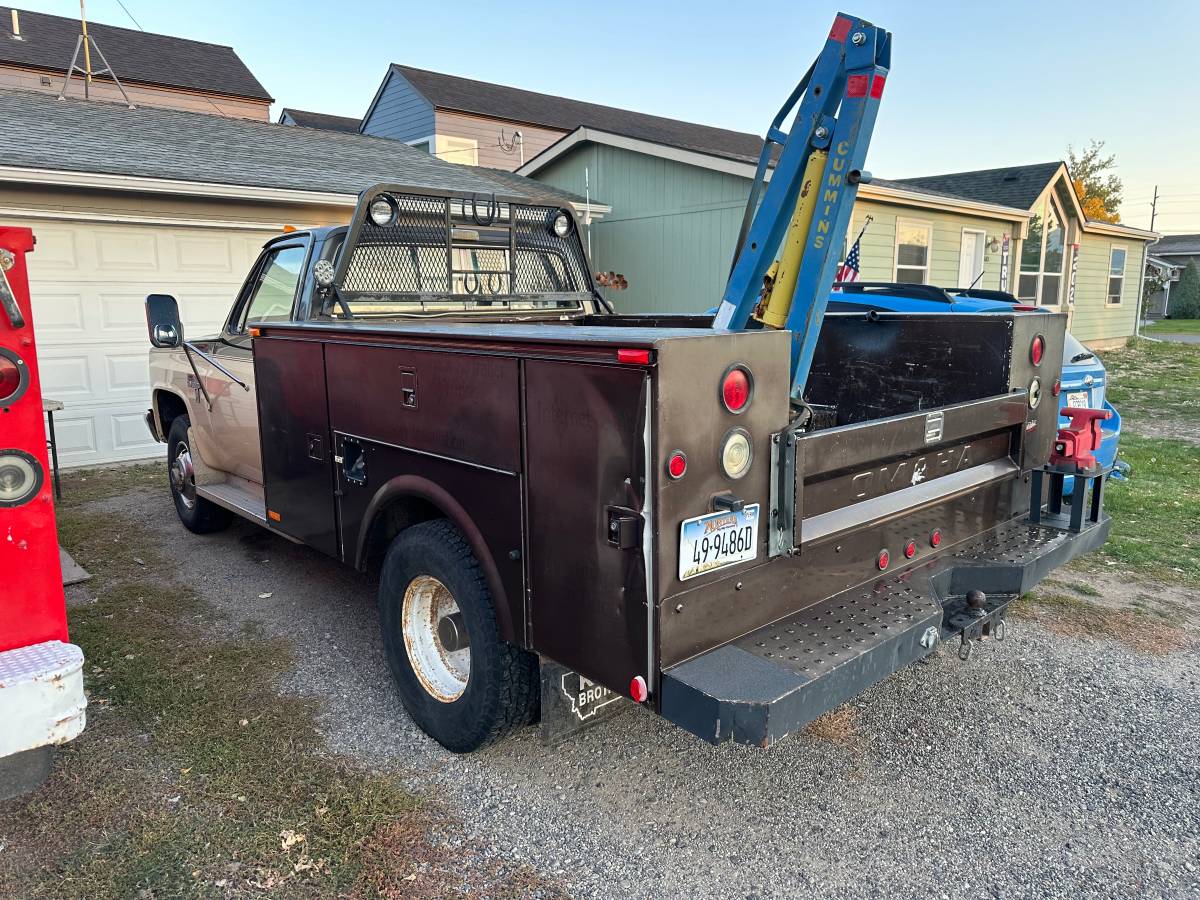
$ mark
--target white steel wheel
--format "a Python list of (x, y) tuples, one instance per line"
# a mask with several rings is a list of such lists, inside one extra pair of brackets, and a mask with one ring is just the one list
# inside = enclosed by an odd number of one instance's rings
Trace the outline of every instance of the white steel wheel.
[(443, 703), (452, 703), (464, 694), (470, 677), (471, 655), (460, 609), (452, 593), (442, 582), (430, 575), (419, 575), (410, 582), (404, 593), (401, 618), (405, 647), (413, 672), (424, 689), (433, 698)]

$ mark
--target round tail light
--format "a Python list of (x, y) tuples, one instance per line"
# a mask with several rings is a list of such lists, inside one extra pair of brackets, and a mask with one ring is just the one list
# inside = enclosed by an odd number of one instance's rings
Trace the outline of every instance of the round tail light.
[(729, 478), (738, 479), (744, 476), (750, 468), (753, 457), (753, 450), (748, 433), (742, 429), (736, 427), (728, 433), (722, 442), (720, 456), (720, 461), (723, 471)]
[(1030, 358), (1033, 365), (1037, 366), (1041, 364), (1044, 355), (1045, 347), (1045, 341), (1043, 336), (1039, 334), (1033, 339), (1030, 350)]
[(27, 502), (35, 496), (42, 487), (43, 477), (42, 467), (35, 457), (25, 451), (17, 449), (0, 450), (0, 508), (17, 506)]
[(904, 555), (906, 559), (912, 559), (917, 553), (916, 541), (910, 540), (904, 545)]
[(667, 466), (668, 473), (671, 478), (676, 480), (683, 477), (687, 470), (687, 459), (685, 454), (681, 451), (677, 450), (670, 456)]
[(28, 368), (21, 357), (12, 351), (0, 347), (0, 405), (7, 406), (19, 399), (25, 392), (28, 386), (29, 378)]
[(890, 554), (888, 550), (884, 549), (879, 552), (877, 558), (877, 568), (881, 571), (885, 570), (890, 563)]
[(721, 384), (721, 397), (726, 408), (731, 412), (736, 414), (744, 411), (749, 405), (752, 398), (753, 382), (749, 370), (742, 366), (736, 365), (729, 368), (724, 374)]
[(943, 540), (943, 537), (940, 529), (935, 529), (930, 533), (929, 540), (931, 547), (935, 548), (939, 547)]
[(640, 675), (634, 677), (630, 683), (629, 689), (631, 698), (636, 702), (641, 703), (645, 701), (648, 697), (648, 687), (644, 678)]

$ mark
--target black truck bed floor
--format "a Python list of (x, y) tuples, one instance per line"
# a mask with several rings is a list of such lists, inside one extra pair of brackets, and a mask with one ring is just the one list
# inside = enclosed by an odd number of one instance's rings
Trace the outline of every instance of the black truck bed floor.
[[(725, 645), (666, 670), (662, 679), (662, 715), (712, 744), (731, 739), (765, 748), (907, 665), (932, 653), (940, 640), (975, 634), (1001, 621), (1009, 603), (1034, 586), (1053, 569), (1105, 542), (1111, 521), (1106, 517), (1078, 533), (1052, 525), (1013, 520), (946, 550), (944, 554), (921, 565), (838, 594)], [(964, 595), (971, 590), (982, 590), (987, 597), (982, 609), (970, 610)]]

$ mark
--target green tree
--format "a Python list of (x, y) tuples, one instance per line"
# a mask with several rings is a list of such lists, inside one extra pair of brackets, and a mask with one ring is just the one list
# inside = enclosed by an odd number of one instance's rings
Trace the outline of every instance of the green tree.
[(1118, 210), (1121, 203), (1123, 187), (1121, 179), (1110, 171), (1115, 168), (1115, 155), (1102, 156), (1104, 141), (1092, 140), (1078, 156), (1073, 146), (1068, 147), (1068, 168), (1078, 198), (1086, 216), (1090, 219), (1116, 223), (1120, 220)]
[(1191, 319), (1200, 318), (1200, 273), (1197, 269), (1195, 260), (1188, 263), (1178, 283), (1171, 292), (1169, 302), (1169, 314), (1172, 318), (1181, 319)]

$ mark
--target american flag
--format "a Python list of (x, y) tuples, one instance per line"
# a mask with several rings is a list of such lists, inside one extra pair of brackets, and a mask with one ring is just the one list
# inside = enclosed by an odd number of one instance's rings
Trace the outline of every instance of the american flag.
[(860, 275), (860, 243), (862, 235), (860, 231), (844, 262), (838, 269), (835, 280), (837, 282), (855, 282)]

